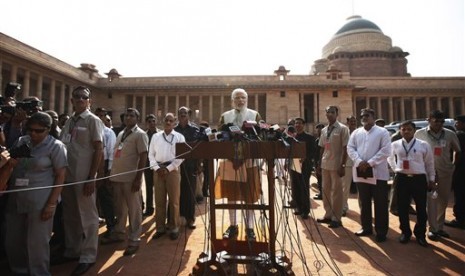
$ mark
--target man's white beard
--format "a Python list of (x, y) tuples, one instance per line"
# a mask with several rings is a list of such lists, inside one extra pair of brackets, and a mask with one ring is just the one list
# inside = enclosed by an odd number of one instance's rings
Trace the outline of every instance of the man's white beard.
[(242, 113), (244, 113), (247, 108), (247, 106), (245, 105), (241, 107), (236, 107), (235, 109)]

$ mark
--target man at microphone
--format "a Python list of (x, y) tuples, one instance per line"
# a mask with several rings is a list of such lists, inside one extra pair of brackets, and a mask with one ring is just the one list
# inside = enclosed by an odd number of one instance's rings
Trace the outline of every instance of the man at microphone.
[[(243, 160), (221, 160), (215, 186), (215, 199), (226, 198), (230, 205), (239, 201), (247, 204), (251, 204), (257, 202), (259, 198), (261, 189), (260, 186), (260, 173), (258, 160), (253, 160), (249, 159), (244, 162), (239, 162)], [(261, 116), (257, 111), (247, 108), (248, 93), (242, 88), (238, 88), (232, 91), (231, 97), (233, 109), (223, 113), (220, 118), (219, 128), (226, 124), (232, 124), (241, 128), (244, 121), (253, 121), (260, 122)], [(233, 209), (229, 209), (230, 221), (230, 225), (223, 235), (225, 239), (235, 238), (238, 234), (237, 215), (237, 211)], [(254, 210), (245, 210), (245, 215), (246, 231), (246, 237), (248, 241), (255, 241), (256, 237), (254, 231)]]

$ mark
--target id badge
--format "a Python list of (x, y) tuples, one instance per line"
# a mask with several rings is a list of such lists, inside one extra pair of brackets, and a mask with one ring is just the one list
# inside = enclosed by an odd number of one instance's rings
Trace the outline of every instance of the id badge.
[(434, 154), (435, 156), (439, 156), (443, 154), (442, 153), (443, 148), (441, 146), (437, 146), (435, 147), (434, 148)]
[(325, 142), (324, 146), (325, 150), (330, 150), (330, 143), (329, 142)]
[(29, 182), (29, 179), (17, 178), (15, 182), (15, 186), (22, 187), (27, 187)]
[(407, 169), (406, 170), (410, 169), (409, 162), (409, 160), (405, 159), (403, 160), (401, 161), (403, 161), (402, 165), (403, 169)]

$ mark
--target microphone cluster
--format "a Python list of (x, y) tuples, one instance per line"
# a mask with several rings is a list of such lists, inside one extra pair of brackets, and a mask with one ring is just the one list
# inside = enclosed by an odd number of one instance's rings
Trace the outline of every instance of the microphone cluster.
[(242, 127), (237, 126), (230, 123), (223, 125), (220, 130), (206, 128), (203, 130), (204, 136), (203, 140), (210, 141), (282, 141), (286, 147), (295, 142), (299, 142), (294, 137), (290, 136), (277, 124), (271, 125), (262, 121), (258, 123), (255, 121), (244, 121)]

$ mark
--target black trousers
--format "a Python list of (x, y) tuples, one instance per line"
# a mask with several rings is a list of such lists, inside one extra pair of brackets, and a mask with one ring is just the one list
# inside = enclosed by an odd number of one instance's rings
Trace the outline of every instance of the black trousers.
[(292, 197), (296, 204), (297, 208), (300, 213), (304, 215), (308, 215), (310, 211), (310, 203), (309, 182), (304, 180), (305, 175), (292, 170), (290, 171), (291, 179), (291, 189)]
[(180, 167), (181, 180), (180, 203), (179, 201), (180, 207), (180, 215), (186, 218), (187, 221), (194, 221), (195, 217), (195, 207), (196, 201), (195, 197), (196, 185), (196, 164), (189, 164), (189, 160), (185, 160)]
[(427, 180), (426, 175), (419, 175), (409, 176), (405, 174), (397, 173), (395, 176), (395, 182), (397, 182), (397, 203), (400, 226), (402, 233), (408, 236), (412, 236), (412, 232), (410, 228), (409, 211), (410, 202), (412, 198), (414, 199), (417, 213), (417, 221), (414, 228), (414, 233), (417, 238), (424, 238), (426, 233), (427, 211), (426, 207), (427, 197)]
[[(145, 193), (146, 197), (145, 208), (146, 211), (153, 211), (154, 209), (154, 196), (153, 177), (153, 170), (149, 168), (144, 170), (145, 186)], [(146, 166), (150, 166), (149, 164)]]
[(372, 200), (374, 201), (375, 217), (375, 230), (377, 235), (382, 236), (386, 236), (389, 226), (388, 203), (389, 188), (386, 180), (377, 180), (376, 185), (358, 182), (357, 187), (359, 194), (359, 199), (361, 207), (361, 220), (362, 228), (366, 231), (372, 231), (372, 205), (371, 207)]
[(465, 172), (462, 168), (456, 167), (453, 177), (453, 182), (452, 187), (454, 191), (454, 204), (453, 209), (454, 215), (459, 223), (465, 223)]

